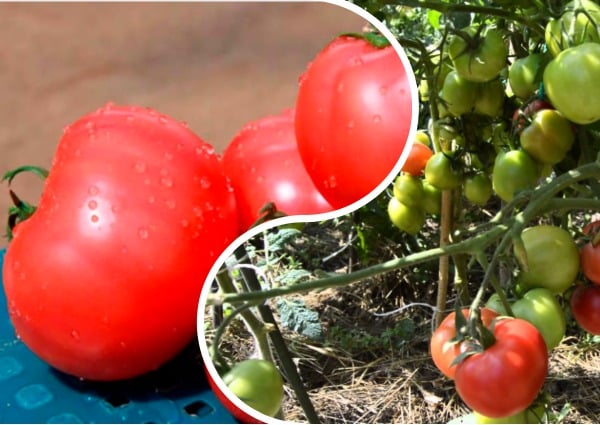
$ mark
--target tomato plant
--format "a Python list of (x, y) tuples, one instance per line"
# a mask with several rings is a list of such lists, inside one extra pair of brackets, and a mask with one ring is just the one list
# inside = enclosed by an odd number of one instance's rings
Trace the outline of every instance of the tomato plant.
[(197, 300), (206, 275), (219, 254), (240, 233), (235, 200), (214, 149), (177, 121), (149, 109), (108, 105), (68, 125), (59, 143), (37, 209), (31, 217), (17, 225), (6, 253), (3, 276), (10, 318), (19, 337), (38, 356), (57, 369), (79, 377), (95, 380), (115, 380), (135, 376), (155, 369), (174, 356), (194, 337)]
[[(434, 363), (443, 374), (450, 379), (454, 379), (456, 367), (453, 363), (458, 356), (463, 352), (465, 348), (461, 342), (453, 343), (457, 335), (456, 330), (456, 313), (452, 312), (447, 316), (444, 319), (435, 331), (434, 331), (430, 340), (430, 352)], [(483, 308), (480, 313), (484, 326), (490, 326), (492, 322), (499, 314), (495, 311), (487, 308)], [(463, 316), (468, 317), (469, 313), (469, 309), (462, 309)]]
[(246, 125), (233, 138), (223, 153), (223, 166), (234, 190), (241, 222), (245, 231), (261, 217), (261, 208), (272, 202), (278, 211), (288, 215), (313, 214), (332, 211), (333, 207), (323, 198), (306, 171), (297, 148), (294, 125), (294, 110), (286, 110), (280, 114), (262, 118)]
[[(544, 89), (551, 103), (558, 110), (569, 120), (577, 124), (588, 124), (600, 120), (600, 98), (599, 87), (597, 83), (597, 77), (600, 73), (600, 43), (585, 43), (563, 51), (546, 66), (543, 76)], [(582, 104), (582, 99), (586, 99), (585, 104)]]
[(413, 100), (411, 90), (411, 75), (392, 46), (378, 48), (364, 39), (350, 36), (340, 36), (324, 48), (311, 63), (300, 80), (296, 104), (296, 134), (299, 151), (306, 168), (317, 188), (334, 208), (344, 207), (369, 194), (388, 176), (398, 161), (406, 144), (411, 124)]
[(535, 113), (531, 122), (528, 126), (523, 129), (520, 136), (521, 148), (537, 161), (544, 164), (555, 164), (564, 159), (567, 153), (571, 148), (575, 139), (572, 125), (559, 111), (551, 109), (542, 109)]
[(587, 286), (579, 285), (573, 292), (570, 299), (570, 305), (573, 316), (579, 326), (588, 332), (594, 335), (600, 335), (600, 286), (596, 285)]
[(527, 288), (542, 287), (558, 294), (562, 293), (573, 284), (579, 270), (580, 262), (579, 252), (574, 240), (569, 232), (559, 227), (547, 225), (538, 225), (526, 229), (521, 233), (523, 245), (527, 255), (527, 270), (521, 273), (521, 283)]
[[(455, 384), (458, 394), (469, 407), (483, 415), (494, 418), (511, 416), (526, 409), (534, 400), (542, 387), (547, 374), (548, 364), (547, 347), (539, 331), (531, 324), (525, 320), (513, 318), (505, 318), (496, 321), (492, 331), (496, 342), (483, 350), (468, 357), (457, 365), (455, 376)], [(520, 361), (513, 361), (516, 357)]]

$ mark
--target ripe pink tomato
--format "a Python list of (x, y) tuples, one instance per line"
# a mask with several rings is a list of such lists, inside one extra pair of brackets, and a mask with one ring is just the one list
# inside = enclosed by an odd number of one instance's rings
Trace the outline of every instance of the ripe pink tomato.
[(334, 208), (339, 208), (347, 206), (372, 192), (391, 172), (398, 161), (406, 145), (413, 116), (411, 81), (414, 77), (409, 69), (405, 68), (397, 52), (390, 46), (378, 48), (361, 38), (350, 36), (340, 36), (334, 40), (319, 53), (301, 78), (296, 105), (296, 134), (300, 154), (312, 179), (318, 189)]
[(245, 231), (261, 217), (259, 211), (268, 203), (273, 202), (278, 210), (288, 215), (311, 214), (326, 212), (334, 210), (316, 188), (305, 168), (299, 154), (294, 131), (294, 110), (287, 110), (278, 115), (268, 116), (248, 124), (234, 137), (225, 150), (223, 156), (224, 167), (234, 189), (243, 228)]

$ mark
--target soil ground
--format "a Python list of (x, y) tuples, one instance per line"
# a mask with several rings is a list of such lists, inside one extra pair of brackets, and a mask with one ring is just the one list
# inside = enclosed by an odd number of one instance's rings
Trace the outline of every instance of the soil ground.
[[(151, 107), (186, 122), (199, 136), (213, 143), (219, 152), (246, 122), (280, 111), (294, 104), (298, 78), (308, 63), (325, 44), (339, 33), (359, 31), (366, 22), (360, 17), (338, 6), (325, 3), (110, 3), (0, 3), (0, 64), (0, 92), (4, 101), (0, 104), (0, 173), (27, 163), (48, 167), (63, 128), (76, 119), (110, 101), (120, 104), (135, 104)], [(22, 176), (15, 181), (14, 187), (22, 197), (35, 203), (42, 186), (35, 176)], [(2, 184), (0, 191), (0, 220), (3, 228), (9, 203), (6, 185)], [(1, 238), (0, 247), (7, 245)]]

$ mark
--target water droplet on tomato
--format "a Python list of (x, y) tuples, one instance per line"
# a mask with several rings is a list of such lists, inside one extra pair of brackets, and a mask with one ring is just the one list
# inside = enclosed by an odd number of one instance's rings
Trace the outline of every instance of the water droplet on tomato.
[(195, 206), (194, 208), (193, 206), (193, 212), (197, 217), (201, 217), (203, 216), (203, 212), (201, 208), (199, 206)]
[(332, 175), (326, 180), (325, 185), (325, 187), (330, 189), (334, 189), (337, 185), (337, 180), (335, 176), (333, 175)]
[(388, 87), (386, 86), (381, 86), (379, 89), (379, 93), (383, 96), (385, 96), (388, 92)]
[(142, 239), (148, 239), (149, 235), (149, 232), (147, 228), (143, 227), (142, 227), (138, 229), (138, 236)]
[(126, 348), (126, 343), (123, 341), (122, 340), (119, 344), (121, 348)]
[(161, 115), (158, 120), (162, 124), (166, 124), (168, 123), (168, 119), (164, 116)]
[(179, 121), (179, 124), (184, 127), (187, 128), (189, 126), (187, 122), (182, 120), (183, 121)]
[(337, 85), (337, 91), (338, 93), (342, 93), (344, 90), (344, 84), (345, 83), (341, 82)]
[(135, 121), (135, 117), (132, 115), (130, 115), (126, 117), (126, 122), (130, 124), (134, 122)]
[(111, 207), (111, 211), (116, 214), (117, 213), (121, 211), (121, 208), (117, 205), (112, 205)]
[(100, 192), (99, 188), (97, 186), (93, 185), (91, 185), (88, 189), (88, 193), (93, 196), (95, 196), (99, 194)]
[(176, 205), (176, 202), (173, 200), (168, 200), (167, 199), (166, 204), (169, 209), (175, 209)]
[(92, 223), (97, 223), (99, 220), (99, 216), (95, 214), (94, 214), (90, 216), (90, 219)]
[(80, 340), (81, 338), (79, 332), (75, 330), (72, 330), (71, 333), (71, 337), (76, 340)]
[(146, 163), (142, 161), (136, 161), (134, 165), (134, 170), (138, 173), (144, 173), (146, 170)]
[(211, 181), (206, 177), (202, 177), (200, 180), (200, 184), (203, 189), (209, 189), (211, 186)]
[(90, 210), (94, 210), (97, 209), (98, 205), (97, 201), (93, 200), (90, 200), (88, 203), (88, 207)]
[(167, 151), (164, 155), (165, 159), (168, 161), (169, 161), (173, 160), (174, 156), (172, 153), (168, 152)]
[(206, 202), (205, 205), (206, 210), (209, 211), (213, 211), (215, 208), (213, 204), (209, 202)]
[(162, 177), (161, 180), (160, 179), (162, 185), (166, 187), (171, 187), (173, 186), (173, 182), (170, 178), (166, 177)]
[(169, 172), (169, 170), (165, 168), (161, 168), (161, 170), (159, 172), (161, 176), (168, 176)]
[(380, 123), (382, 119), (380, 115), (374, 115), (373, 118), (373, 122), (376, 124)]
[(258, 176), (256, 180), (257, 185), (258, 184), (262, 184), (264, 181), (264, 177), (262, 176)]
[(363, 65), (363, 63), (364, 63), (362, 59), (358, 57), (354, 57), (352, 61), (352, 65), (357, 66)]
[(352, 120), (347, 123), (347, 128), (349, 129), (353, 129), (355, 126), (355, 122)]
[(181, 226), (184, 228), (185, 228), (189, 227), (189, 221), (185, 219), (184, 218), (181, 222)]

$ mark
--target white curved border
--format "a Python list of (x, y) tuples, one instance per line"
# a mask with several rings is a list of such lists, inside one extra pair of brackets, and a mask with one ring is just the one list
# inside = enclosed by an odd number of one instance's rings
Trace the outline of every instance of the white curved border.
[(238, 403), (238, 400), (224, 384), (211, 361), (204, 334), (205, 318), (204, 311), (212, 283), (221, 267), (229, 257), (233, 255), (235, 249), (250, 239), (266, 230), (286, 224), (304, 222), (315, 222), (329, 220), (351, 213), (375, 199), (388, 187), (399, 173), (407, 158), (415, 138), (418, 123), (419, 105), (418, 89), (412, 67), (403, 49), (387, 27), (368, 12), (354, 4), (344, 0), (265, 0), (261, 2), (289, 2), (329, 3), (346, 9), (362, 17), (371, 24), (388, 39), (400, 58), (406, 71), (410, 86), (412, 105), (411, 123), (406, 146), (395, 166), (387, 177), (371, 192), (361, 199), (347, 206), (332, 212), (317, 214), (288, 216), (274, 219), (259, 225), (247, 231), (233, 241), (222, 253), (217, 259), (207, 276), (200, 295), (197, 317), (197, 330), (201, 355), (208, 372), (219, 389), (240, 409), (251, 416), (265, 423), (286, 424), (290, 423), (267, 416), (251, 408), (244, 403)]

